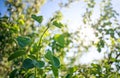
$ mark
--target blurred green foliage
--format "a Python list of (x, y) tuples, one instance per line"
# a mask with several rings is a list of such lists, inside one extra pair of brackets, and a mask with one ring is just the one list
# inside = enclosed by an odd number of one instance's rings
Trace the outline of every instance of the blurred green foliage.
[[(96, 37), (98, 38), (98, 42), (93, 41), (93, 43), (87, 46), (83, 45), (84, 41), (79, 37), (75, 38), (75, 36), (79, 34), (79, 30), (74, 33), (69, 33), (67, 28), (66, 25), (61, 23), (62, 15), (61, 11), (57, 11), (55, 15), (48, 21), (46, 25), (42, 25), (42, 21), (44, 20), (44, 16), (38, 16), (36, 15), (39, 11), (40, 8), (44, 2), (43, 0), (6, 0), (5, 2), (7, 7), (8, 7), (9, 16), (6, 16), (0, 17), (0, 78), (119, 78), (120, 76), (120, 33), (120, 25), (116, 17), (118, 17), (119, 16), (117, 12), (111, 7), (111, 0), (102, 0), (101, 3), (101, 9), (100, 16), (96, 23), (95, 24), (92, 20), (92, 13), (96, 3), (94, 0), (83, 0), (86, 2), (87, 6), (86, 11), (83, 16), (83, 21), (84, 25), (88, 25), (92, 27), (95, 31)], [(106, 47), (106, 48), (110, 49), (105, 53), (105, 58), (98, 63), (93, 63), (89, 65), (76, 65), (74, 64), (77, 58), (77, 56), (68, 59), (70, 59), (70, 63), (65, 63), (64, 58), (66, 58), (66, 54), (72, 49), (70, 48), (75, 46), (73, 42), (74, 40), (78, 41), (79, 39), (81, 43), (77, 48), (78, 52), (78, 56), (80, 52), (82, 52), (81, 48), (84, 48), (84, 50), (89, 50), (90, 46), (94, 46), (97, 48), (98, 52), (102, 52), (102, 49)], [(73, 0), (69, 0), (68, 4), (65, 5), (70, 5), (70, 3), (74, 2)], [(40, 24), (35, 24), (34, 21), (36, 21)], [(110, 43), (107, 43), (106, 39), (110, 41)], [(109, 35), (108, 39), (105, 37)], [(114, 69), (112, 66), (113, 64), (115, 67)], [(58, 32), (55, 31), (58, 30)], [(115, 35), (116, 33), (117, 37)], [(109, 21), (112, 20), (114, 21)]]

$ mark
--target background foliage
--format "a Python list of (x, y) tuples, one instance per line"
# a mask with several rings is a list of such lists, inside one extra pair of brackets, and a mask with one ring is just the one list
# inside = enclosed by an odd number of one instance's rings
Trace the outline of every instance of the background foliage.
[[(113, 9), (112, 5), (111, 0), (103, 0), (99, 3), (101, 4), (100, 16), (96, 21), (92, 20), (92, 16), (94, 16), (93, 14), (96, 3), (94, 0), (84, 0), (87, 6), (86, 11), (83, 16), (83, 21), (84, 27), (88, 26), (92, 28), (94, 30), (95, 35), (98, 40), (97, 42), (95, 41), (91, 41), (89, 45), (84, 45), (86, 39), (82, 39), (80, 34), (82, 29), (81, 26), (76, 32), (72, 33), (68, 32), (68, 30), (67, 25), (61, 22), (62, 18), (62, 14), (60, 10), (55, 13), (52, 18), (50, 18), (48, 22), (44, 25), (42, 23), (44, 19), (44, 17), (42, 16), (36, 15), (39, 11), (43, 3), (44, 5), (44, 0), (6, 0), (5, 2), (9, 14), (2, 17), (0, 17), (0, 72), (0, 77), (3, 78), (119, 78), (120, 76), (120, 25), (118, 20), (116, 19), (119, 17), (119, 13), (118, 13)], [(79, 54), (85, 51), (88, 51), (92, 46), (96, 47), (99, 53), (103, 51), (103, 49), (108, 49), (105, 51), (105, 55), (104, 59), (95, 63), (94, 62), (88, 65), (80, 65), (82, 64), (75, 65), (75, 63), (78, 58)], [(72, 48), (76, 48), (77, 52), (75, 56), (70, 58), (65, 56)], [(69, 6), (71, 6), (69, 5), (75, 1), (73, 0), (69, 0), (64, 6), (61, 2), (61, 5), (59, 5), (63, 8)], [(66, 63), (65, 63), (64, 59), (66, 58), (70, 62)], [(74, 40), (78, 42), (79, 44), (74, 45)], [(36, 20), (37, 24), (35, 22)]]

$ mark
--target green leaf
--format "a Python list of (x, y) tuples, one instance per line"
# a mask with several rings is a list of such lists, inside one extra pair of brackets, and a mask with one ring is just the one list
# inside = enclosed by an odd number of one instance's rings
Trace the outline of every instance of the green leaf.
[(34, 56), (36, 55), (27, 55), (32, 59), (38, 59)]
[(109, 21), (110, 22), (107, 22), (103, 24), (104, 26), (113, 24)]
[(15, 78), (17, 74), (18, 69), (14, 69), (10, 74), (10, 78)]
[(13, 54), (9, 56), (8, 61), (12, 60), (16, 58), (26, 54), (26, 52), (22, 50), (19, 50), (13, 53)]
[(100, 43), (101, 47), (104, 47), (105, 43), (104, 45), (104, 40), (100, 40)]
[(65, 35), (57, 34), (54, 36), (54, 40), (57, 42), (58, 42), (59, 45), (64, 46), (65, 41), (64, 36)]
[(31, 73), (27, 73), (24, 77), (25, 78), (35, 78), (34, 74), (30, 72)]
[(58, 58), (54, 56), (53, 56), (52, 52), (48, 50), (49, 51), (45, 54), (45, 58), (47, 58), (50, 62), (52, 64), (51, 68), (52, 66), (52, 70), (54, 74), (55, 78), (59, 77), (58, 76), (58, 69), (60, 66), (60, 62)]
[(69, 73), (72, 74), (73, 74), (74, 70), (74, 68), (72, 67), (70, 68), (69, 69)]
[(28, 58), (24, 60), (23, 63), (23, 68), (28, 69), (30, 69), (34, 67), (33, 61), (30, 59)]
[(53, 66), (52, 65), (52, 70), (55, 77), (56, 78), (58, 78), (58, 68), (57, 68)]
[(27, 78), (35, 78), (35, 76), (33, 75), (30, 76), (30, 77)]
[(63, 24), (57, 21), (55, 21), (54, 20), (53, 25), (59, 28), (63, 27)]
[(33, 14), (31, 17), (35, 20), (40, 23), (42, 23), (43, 19), (43, 17), (41, 16), (37, 16)]
[(35, 67), (40, 68), (44, 67), (45, 63), (42, 61), (33, 60), (33, 63)]
[(18, 38), (16, 39), (20, 47), (24, 47), (30, 44), (31, 42), (30, 38), (21, 36), (18, 36), (20, 37), (16, 37)]
[(37, 43), (34, 43), (32, 47), (30, 52), (31, 54), (35, 54), (35, 53), (39, 52), (39, 51), (41, 47), (42, 46), (38, 46)]
[(45, 55), (45, 58), (49, 59), (47, 60), (52, 60), (53, 58), (52, 53), (49, 49)]
[(101, 52), (101, 47), (98, 47), (97, 50), (99, 52)]
[(50, 61), (53, 66), (59, 68), (60, 66), (60, 62), (58, 58), (52, 55), (54, 54), (50, 53), (52, 52), (48, 50), (49, 51), (45, 54), (45, 58), (46, 58)]
[(64, 78), (71, 78), (71, 74), (66, 74), (68, 75)]
[(53, 65), (58, 68), (60, 67), (60, 62), (58, 58), (54, 56), (53, 55), (53, 59), (52, 62), (53, 60)]

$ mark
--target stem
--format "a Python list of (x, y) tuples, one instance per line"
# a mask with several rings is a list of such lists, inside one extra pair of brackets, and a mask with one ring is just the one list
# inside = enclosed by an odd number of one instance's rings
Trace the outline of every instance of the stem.
[[(49, 26), (47, 26), (47, 27), (44, 31), (40, 38), (38, 46), (41, 46), (42, 39), (44, 35), (49, 28)], [(37, 59), (39, 59), (39, 53), (35, 56), (37, 56)], [(40, 49), (39, 52), (41, 49), (40, 47)]]
[(42, 39), (44, 35), (49, 28), (49, 26), (47, 26), (47, 27), (43, 33), (40, 38), (40, 41), (38, 46), (42, 45), (41, 44)]
[[(41, 46), (42, 39), (44, 35), (49, 28), (49, 24), (42, 34), (40, 38), (38, 46)], [(35, 78), (36, 78), (37, 74), (37, 68), (35, 68)], [(39, 53), (36, 53), (36, 56), (38, 60), (39, 58)], [(39, 52), (41, 49), (40, 47), (40, 49)]]
[(120, 52), (116, 57), (115, 59), (116, 59), (120, 56)]
[(37, 68), (35, 66), (35, 78), (37, 78)]

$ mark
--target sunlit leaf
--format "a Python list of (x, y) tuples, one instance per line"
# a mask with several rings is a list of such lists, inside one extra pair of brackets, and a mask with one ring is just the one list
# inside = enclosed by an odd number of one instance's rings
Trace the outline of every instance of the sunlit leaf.
[(64, 46), (65, 40), (64, 39), (64, 35), (58, 34), (57, 34), (54, 36), (54, 40), (60, 44), (58, 45)]
[(24, 20), (20, 19), (19, 21), (18, 19), (18, 23), (21, 25), (24, 25), (25, 24)]

